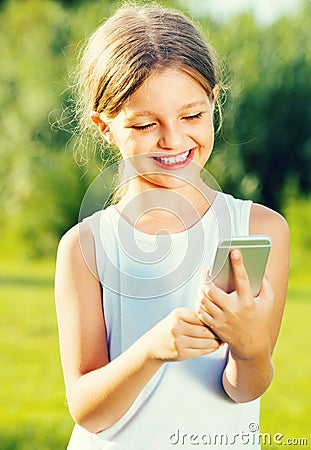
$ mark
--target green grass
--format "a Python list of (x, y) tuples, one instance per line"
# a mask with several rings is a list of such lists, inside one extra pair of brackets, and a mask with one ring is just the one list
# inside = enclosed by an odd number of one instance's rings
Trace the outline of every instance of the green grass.
[[(262, 399), (261, 420), (261, 431), (268, 433), (273, 437), (276, 433), (282, 433), (284, 438), (307, 438), (309, 446), (295, 446), (295, 448), (310, 448), (311, 442), (311, 387), (310, 383), (311, 377), (311, 362), (310, 353), (311, 331), (310, 323), (311, 311), (310, 290), (307, 298), (304, 293), (290, 290), (279, 340), (274, 354), (275, 374), (274, 381)], [(263, 446), (275, 450), (279, 449), (280, 445)]]
[[(4, 450), (60, 450), (65, 449), (73, 425), (65, 403), (65, 395), (59, 356), (57, 330), (53, 293), (54, 262), (29, 263), (16, 262), (0, 262), (0, 343), (1, 359), (0, 382), (0, 448)], [(275, 378), (272, 385), (262, 399), (261, 432), (271, 434), (271, 445), (263, 445), (264, 449), (277, 450), (285, 446), (273, 443), (273, 435), (280, 433), (286, 438), (308, 438), (308, 445), (291, 445), (296, 448), (311, 448), (311, 361), (309, 347), (311, 340), (311, 287), (310, 283), (311, 265), (311, 204), (302, 202), (288, 207), (288, 217), (292, 231), (292, 266), (288, 298), (281, 333), (274, 355), (275, 371)]]
[[(311, 331), (311, 283), (311, 202), (307, 200), (291, 200), (286, 211), (286, 217), (289, 223), (291, 234), (291, 266), (289, 288), (283, 322), (278, 342), (274, 354), (275, 375), (273, 383), (262, 399), (261, 418), (261, 432), (271, 434), (271, 445), (263, 446), (265, 449), (276, 450), (286, 446), (285, 438), (307, 438), (308, 445), (291, 445), (295, 448), (311, 448), (311, 360), (310, 353)], [(273, 444), (273, 437), (276, 433), (280, 433), (284, 436), (283, 445)]]
[(54, 268), (52, 263), (39, 264), (33, 264), (1, 263), (0, 268), (0, 343), (1, 361), (0, 384), (0, 448), (7, 450), (36, 450), (65, 449), (72, 423), (65, 405), (65, 396), (59, 357), (56, 321), (53, 296), (53, 276)]
[[(65, 404), (65, 396), (58, 350), (57, 331), (53, 295), (53, 264), (29, 265), (14, 264), (0, 265), (1, 272), (0, 283), (0, 341), (1, 359), (0, 386), (0, 437), (1, 449), (10, 450), (41, 450), (64, 449), (72, 427), (72, 423)], [(272, 438), (277, 433), (282, 433), (285, 438), (307, 437), (311, 443), (311, 404), (310, 399), (311, 361), (309, 347), (311, 340), (311, 328), (309, 322), (311, 315), (311, 289), (290, 287), (289, 294), (282, 328), (274, 359), (276, 371), (274, 382), (262, 400), (262, 415), (261, 426), (262, 432), (271, 434)], [(263, 448), (278, 450), (279, 445), (268, 445)], [(301, 445), (294, 448), (306, 448)]]

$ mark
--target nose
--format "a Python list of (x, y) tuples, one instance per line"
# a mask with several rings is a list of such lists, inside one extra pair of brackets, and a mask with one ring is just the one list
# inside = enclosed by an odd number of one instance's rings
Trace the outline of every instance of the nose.
[(183, 133), (180, 126), (177, 124), (171, 124), (167, 125), (163, 125), (160, 130), (159, 145), (162, 148), (167, 149), (171, 149), (173, 150), (178, 148), (181, 146), (183, 139)]

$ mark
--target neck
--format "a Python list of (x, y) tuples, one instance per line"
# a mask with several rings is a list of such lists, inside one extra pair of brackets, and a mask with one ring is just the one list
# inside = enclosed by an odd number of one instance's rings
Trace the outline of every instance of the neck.
[(200, 179), (196, 184), (182, 186), (174, 189), (151, 185), (150, 183), (135, 183), (135, 180), (131, 180), (128, 184), (126, 194), (116, 206), (119, 211), (129, 223), (141, 231), (151, 234), (155, 234), (164, 229), (172, 233), (180, 232), (190, 228), (199, 221), (209, 208), (215, 198), (216, 192), (210, 188)]

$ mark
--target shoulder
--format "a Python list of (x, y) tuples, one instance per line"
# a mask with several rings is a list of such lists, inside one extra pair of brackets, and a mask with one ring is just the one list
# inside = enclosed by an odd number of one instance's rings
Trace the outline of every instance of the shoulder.
[(288, 235), (289, 233), (289, 228), (286, 219), (282, 215), (275, 211), (267, 207), (257, 203), (253, 203), (251, 207), (250, 216), (250, 234), (258, 234), (270, 231), (276, 231), (283, 234)]
[(85, 221), (75, 225), (64, 234), (60, 240), (57, 252), (57, 261), (62, 264), (80, 266), (87, 266), (92, 273), (96, 273), (95, 252), (95, 247), (93, 234), (89, 225)]
[(249, 234), (265, 234), (270, 236), (275, 244), (281, 245), (289, 251), (289, 241), (290, 235), (289, 228), (288, 224), (286, 220), (282, 215), (275, 211), (269, 208), (259, 204), (253, 203), (251, 209), (250, 213)]
[(82, 222), (77, 224), (71, 228), (61, 237), (58, 248), (58, 251), (62, 251), (77, 252), (81, 251), (81, 242), (86, 241), (90, 244), (93, 240), (93, 235), (91, 230), (89, 226), (84, 222)]

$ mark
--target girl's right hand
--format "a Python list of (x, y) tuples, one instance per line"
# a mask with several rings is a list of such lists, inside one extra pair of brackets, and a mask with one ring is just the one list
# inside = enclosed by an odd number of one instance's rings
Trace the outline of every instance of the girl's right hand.
[(208, 354), (218, 350), (222, 343), (212, 331), (206, 326), (202, 322), (198, 317), (195, 311), (182, 307), (175, 309), (166, 317), (146, 333), (145, 338), (148, 339), (150, 354), (152, 358), (165, 362), (170, 361), (180, 361)]

